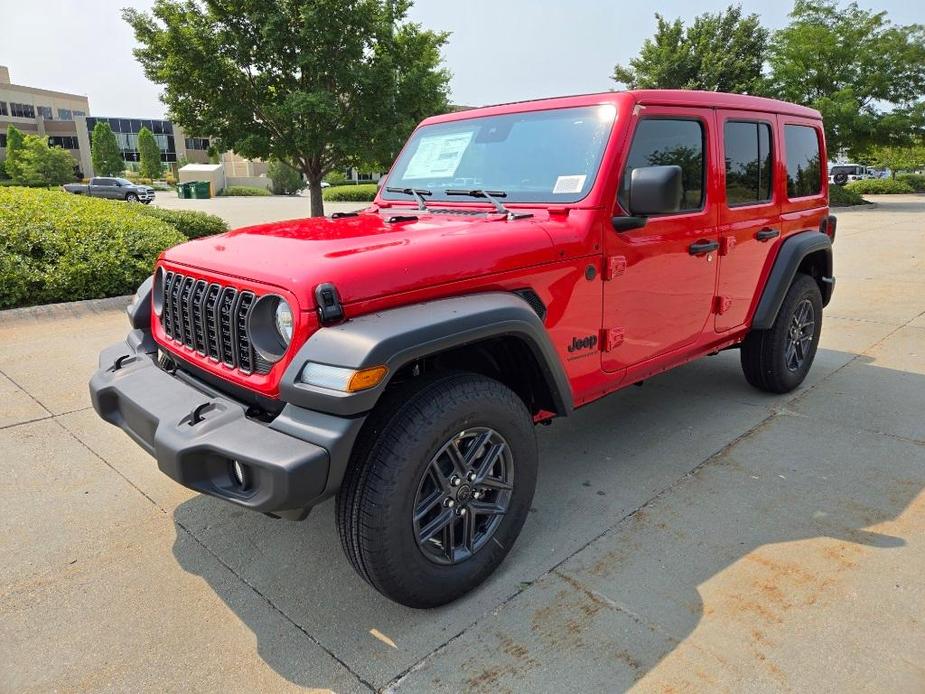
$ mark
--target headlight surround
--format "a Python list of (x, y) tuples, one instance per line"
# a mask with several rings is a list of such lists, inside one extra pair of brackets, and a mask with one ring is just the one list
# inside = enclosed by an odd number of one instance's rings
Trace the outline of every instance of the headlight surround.
[(294, 313), (286, 300), (281, 296), (269, 294), (259, 298), (248, 315), (247, 322), (247, 329), (252, 345), (261, 358), (271, 363), (278, 362), (284, 355), (292, 339), (294, 328)]

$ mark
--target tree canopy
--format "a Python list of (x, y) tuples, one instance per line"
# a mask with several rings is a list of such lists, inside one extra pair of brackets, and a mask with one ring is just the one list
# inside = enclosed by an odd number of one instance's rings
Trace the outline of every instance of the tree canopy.
[(99, 121), (95, 124), (92, 134), (91, 151), (91, 159), (95, 176), (112, 176), (120, 174), (124, 171), (125, 166), (119, 146), (114, 133), (107, 122)]
[(12, 125), (9, 125), (7, 131), (7, 142), (6, 146), (7, 152), (6, 158), (3, 164), (7, 175), (14, 180), (20, 175), (20, 171), (21, 161), (19, 156), (22, 150), (24, 141), (24, 134)]
[(33, 187), (60, 185), (74, 181), (76, 161), (68, 152), (60, 147), (49, 147), (47, 137), (31, 135), (25, 135), (11, 125), (7, 133), (7, 157), (4, 163), (7, 172), (14, 184)]
[(612, 78), (617, 82), (625, 84), (630, 88), (671, 88), (761, 94), (766, 88), (762, 68), (767, 56), (769, 33), (760, 23), (758, 14), (743, 15), (741, 6), (729, 6), (724, 12), (701, 14), (687, 28), (679, 18), (670, 22), (656, 12), (657, 28), (654, 37), (645, 40), (638, 56), (629, 61), (629, 66), (616, 65)]
[(166, 87), (162, 97), (172, 119), (188, 132), (202, 134), (246, 157), (289, 161), (309, 182), (312, 215), (323, 214), (320, 182), (328, 170), (360, 164), (387, 166), (415, 124), (424, 117), (446, 110), (449, 73), (443, 68), (440, 50), (448, 36), (405, 21), (410, 0), (282, 0), (270, 4), (261, 0), (204, 0), (198, 4), (181, 0), (156, 0), (151, 13), (128, 9), (122, 15), (133, 28), (139, 46), (134, 52), (149, 79)]
[(142, 127), (138, 134), (138, 146), (140, 165), (139, 172), (142, 177), (157, 179), (161, 177), (164, 171), (164, 167), (161, 158), (161, 151), (153, 134), (148, 128)]
[(824, 117), (828, 147), (832, 152), (845, 151), (855, 156), (874, 144), (908, 143), (925, 122), (919, 101), (925, 92), (925, 27), (918, 25), (898, 26), (891, 23), (885, 12), (873, 12), (861, 9), (854, 2), (842, 7), (834, 0), (796, 0), (790, 15), (790, 24), (773, 35), (770, 62), (773, 93), (781, 98), (817, 108)]

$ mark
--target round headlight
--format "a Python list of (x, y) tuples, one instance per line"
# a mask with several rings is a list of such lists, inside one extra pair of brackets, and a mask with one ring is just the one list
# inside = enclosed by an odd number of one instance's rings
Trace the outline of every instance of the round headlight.
[(291, 340), (293, 329), (293, 317), (292, 312), (288, 304), (285, 300), (280, 299), (277, 304), (275, 312), (275, 324), (280, 336), (287, 347)]
[(253, 346), (261, 358), (271, 363), (279, 361), (284, 355), (292, 339), (294, 324), (294, 315), (288, 303), (281, 297), (277, 295), (264, 295), (257, 300), (247, 317), (247, 331)]

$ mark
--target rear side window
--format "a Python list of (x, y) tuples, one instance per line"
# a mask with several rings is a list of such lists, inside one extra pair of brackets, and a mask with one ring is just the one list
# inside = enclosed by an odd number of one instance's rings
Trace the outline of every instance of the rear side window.
[(732, 206), (753, 204), (770, 201), (772, 194), (772, 172), (771, 129), (768, 123), (754, 122), (728, 121), (724, 128), (724, 141), (727, 205)]
[(785, 142), (787, 169), (787, 182), (788, 198), (794, 198), (815, 195), (821, 193), (821, 163), (819, 137), (815, 128), (807, 126), (785, 125)]
[(622, 179), (619, 200), (624, 209), (628, 209), (628, 189), (633, 169), (650, 166), (677, 165), (682, 169), (683, 194), (680, 211), (698, 210), (703, 206), (705, 165), (704, 158), (704, 135), (702, 123), (694, 120), (652, 118), (641, 120), (637, 127)]

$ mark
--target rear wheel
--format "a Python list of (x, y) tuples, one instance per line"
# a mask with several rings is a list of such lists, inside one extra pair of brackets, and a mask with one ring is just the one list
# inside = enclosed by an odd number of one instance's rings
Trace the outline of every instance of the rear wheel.
[(416, 379), (385, 395), (366, 426), (337, 499), (336, 517), (343, 548), (358, 573), (385, 596), (413, 608), (433, 607), (456, 599), (483, 582), (503, 560), (521, 531), (535, 489), (537, 452), (532, 418), (521, 400), (502, 383), (474, 374), (458, 373)]
[(798, 274), (790, 287), (773, 325), (767, 330), (754, 330), (748, 335), (741, 348), (741, 363), (746, 378), (751, 385), (768, 392), (779, 393), (790, 392), (802, 383), (813, 362), (821, 332), (822, 318), (822, 296), (816, 281), (808, 275)]

